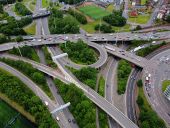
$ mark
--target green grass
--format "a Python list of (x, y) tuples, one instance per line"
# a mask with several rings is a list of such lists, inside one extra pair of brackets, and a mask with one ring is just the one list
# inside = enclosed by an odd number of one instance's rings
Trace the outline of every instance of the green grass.
[[(95, 20), (95, 21), (88, 23), (84, 25), (80, 25), (80, 27), (89, 33), (94, 33), (97, 31), (94, 29), (97, 24), (100, 24), (100, 20)], [(126, 26), (120, 27), (112, 27), (114, 31), (115, 29), (115, 32), (129, 32), (130, 31), (130, 27), (132, 27), (128, 24), (124, 25)], [(108, 23), (106, 23), (102, 20), (101, 19), (101, 24), (104, 24), (102, 23), (106, 24)]]
[(30, 35), (35, 35), (36, 31), (36, 23), (34, 22), (29, 25), (25, 27), (24, 28), (25, 32)]
[[(96, 20), (96, 21), (88, 23), (89, 24), (81, 25), (81, 29), (82, 28), (89, 33), (95, 33), (96, 32), (94, 28), (97, 24), (100, 24), (100, 20)], [(105, 22), (101, 21), (101, 24)]]
[[(9, 121), (19, 113), (14, 109), (11, 107), (6, 103), (0, 99), (0, 126), (1, 128), (5, 127), (8, 121)], [(34, 127), (26, 118), (21, 115), (20, 114), (16, 120), (12, 125), (9, 126), (12, 128), (34, 128)]]
[(49, 5), (50, 1), (48, 0), (42, 0), (42, 6), (43, 8), (47, 8)]
[(99, 7), (90, 5), (91, 6), (87, 6), (81, 7), (78, 9), (85, 14), (96, 20), (99, 19), (104, 18), (102, 17), (106, 16), (110, 14), (110, 12)]
[(132, 27), (128, 24), (124, 25), (126, 26), (120, 27), (113, 27), (113, 30), (115, 30), (115, 32), (129, 32), (130, 31), (130, 27)]
[(108, 11), (112, 13), (114, 9), (114, 5), (112, 4), (111, 4), (105, 9)]
[(141, 5), (145, 5), (147, 0), (141, 0)]
[(107, 115), (104, 111), (99, 108), (99, 112), (98, 110), (99, 116), (99, 128), (109, 128), (108, 122), (107, 118), (108, 120)]
[(29, 7), (31, 10), (32, 11), (36, 10), (35, 9), (36, 1), (34, 0), (32, 0), (29, 5)]
[(35, 10), (36, 3), (36, 0), (30, 0), (32, 1), (28, 0), (23, 0), (22, 2), (27, 8), (27, 5), (32, 12)]
[(170, 80), (164, 80), (162, 83), (162, 91), (164, 92), (166, 89), (170, 84)]
[(99, 80), (99, 86), (98, 93), (102, 96), (104, 96), (105, 88), (105, 81), (102, 75)]
[(133, 17), (131, 17), (127, 20), (130, 22), (134, 22), (140, 24), (146, 24), (150, 18), (150, 14), (145, 14), (147, 15), (140, 15), (136, 17), (136, 19)]
[(139, 87), (138, 94), (138, 96), (142, 97), (142, 98), (144, 102), (143, 106), (145, 106), (145, 109), (149, 110), (153, 110), (152, 109), (147, 100), (144, 93), (143, 88), (144, 87)]

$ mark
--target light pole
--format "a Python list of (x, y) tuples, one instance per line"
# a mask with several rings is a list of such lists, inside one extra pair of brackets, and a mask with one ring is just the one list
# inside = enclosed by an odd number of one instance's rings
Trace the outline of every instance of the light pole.
[(99, 29), (99, 33), (101, 33), (101, 29), (100, 31), (101, 27), (101, 17), (100, 19)]
[(17, 47), (20, 55), (22, 58), (22, 54), (19, 47), (18, 43), (17, 41)]

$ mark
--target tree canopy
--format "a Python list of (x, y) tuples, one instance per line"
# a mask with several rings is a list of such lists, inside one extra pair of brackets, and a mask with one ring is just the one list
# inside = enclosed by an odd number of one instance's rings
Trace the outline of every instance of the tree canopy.
[(37, 124), (39, 128), (58, 128), (58, 126), (47, 109), (46, 107), (39, 98), (40, 97), (35, 96), (35, 94), (22, 82), (16, 77), (1, 69), (0, 70), (0, 84), (1, 82), (0, 88), (0, 92), (4, 94), (10, 99), (14, 101), (20, 105), (28, 112), (35, 117), (36, 124)]
[(113, 11), (113, 13), (107, 16), (103, 17), (103, 20), (109, 24), (113, 26), (116, 26), (121, 27), (125, 25), (126, 23), (126, 18), (122, 17), (122, 12), (120, 11)]
[(74, 33), (79, 33), (79, 28), (77, 20), (76, 20), (72, 17), (71, 16), (67, 16), (63, 17), (63, 15), (62, 11), (60, 11), (54, 8), (52, 8), (52, 12), (54, 12), (49, 18), (49, 28), (51, 33), (54, 34), (60, 34), (69, 33), (76, 34)]

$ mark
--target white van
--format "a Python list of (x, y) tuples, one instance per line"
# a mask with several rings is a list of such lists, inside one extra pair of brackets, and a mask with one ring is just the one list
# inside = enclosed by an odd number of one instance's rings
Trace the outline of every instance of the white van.
[(48, 106), (48, 102), (46, 101), (44, 101), (45, 105)]
[(56, 116), (56, 120), (59, 121), (60, 120), (58, 116)]

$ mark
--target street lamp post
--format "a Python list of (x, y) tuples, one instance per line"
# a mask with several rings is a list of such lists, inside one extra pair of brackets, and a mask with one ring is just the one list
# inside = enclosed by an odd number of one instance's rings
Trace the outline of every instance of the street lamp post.
[(20, 55), (22, 58), (22, 54), (19, 47), (18, 43), (17, 41), (17, 47)]

